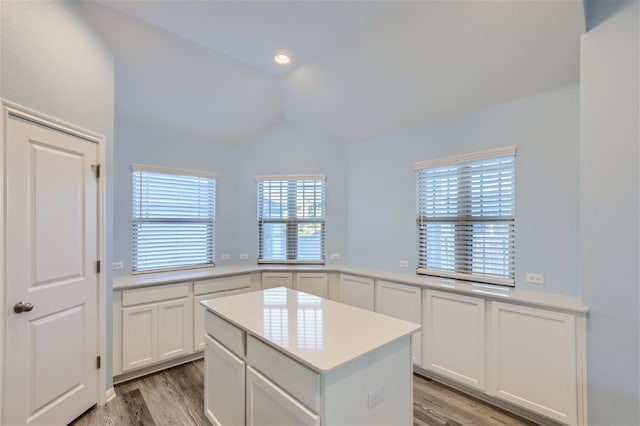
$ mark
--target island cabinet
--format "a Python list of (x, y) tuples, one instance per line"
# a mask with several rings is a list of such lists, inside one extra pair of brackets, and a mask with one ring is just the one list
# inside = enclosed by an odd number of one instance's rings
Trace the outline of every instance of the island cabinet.
[(382, 425), (412, 424), (412, 385), (411, 334), (421, 327), (417, 324), (366, 311), (308, 294), (285, 288), (273, 288), (265, 290), (204, 301), (205, 312), (205, 413), (214, 425), (234, 424), (317, 425), (323, 424)]
[(182, 356), (192, 352), (192, 325), (193, 317), (192, 310), (193, 306), (189, 282), (171, 285), (123, 291), (121, 296), (122, 310), (122, 371), (124, 372), (173, 358)]
[[(406, 285), (382, 280), (376, 280), (375, 311), (387, 315), (397, 318), (416, 323), (422, 323), (422, 305), (421, 290), (419, 287)], [(422, 361), (422, 331), (418, 331), (413, 334), (412, 351), (414, 365), (421, 365)]]
[(573, 314), (559, 312), (507, 303), (492, 302), (491, 313), (490, 366), (493, 373), (489, 391), (496, 396), (509, 402), (528, 409), (565, 424), (584, 424), (582, 416), (578, 416), (583, 410), (579, 409), (582, 384), (582, 361), (575, 348), (582, 347), (580, 335), (577, 331), (577, 324), (582, 328), (582, 321)]
[(479, 390), (485, 391), (485, 299), (431, 290), (425, 290), (423, 296), (424, 300), (423, 321), (424, 330), (423, 363), (424, 368)]
[(375, 307), (374, 298), (375, 300), (375, 294), (374, 279), (372, 278), (346, 274), (341, 274), (339, 284), (339, 293), (337, 299), (340, 302), (353, 306), (373, 311)]

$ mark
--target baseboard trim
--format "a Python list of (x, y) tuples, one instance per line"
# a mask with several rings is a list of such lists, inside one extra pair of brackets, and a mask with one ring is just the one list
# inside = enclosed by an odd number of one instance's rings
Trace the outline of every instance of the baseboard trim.
[(105, 404), (109, 402), (114, 398), (116, 397), (116, 393), (114, 388), (113, 386), (107, 390), (105, 394)]
[(414, 374), (416, 374), (443, 384), (463, 393), (517, 415), (528, 420), (541, 425), (558, 426), (562, 426), (563, 424), (536, 413), (530, 411), (484, 393), (480, 391), (454, 381), (435, 373), (426, 370), (418, 366), (414, 365)]
[(123, 373), (113, 377), (113, 384), (115, 385), (154, 373), (199, 359), (204, 358), (204, 351), (200, 351), (181, 357), (169, 360), (163, 362), (138, 369), (129, 372)]

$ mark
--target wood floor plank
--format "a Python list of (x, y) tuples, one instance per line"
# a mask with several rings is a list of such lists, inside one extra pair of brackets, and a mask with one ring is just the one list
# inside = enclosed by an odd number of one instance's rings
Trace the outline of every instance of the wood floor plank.
[(139, 389), (134, 389), (123, 394), (122, 399), (127, 408), (130, 422), (128, 424), (139, 426), (148, 426), (156, 424)]
[[(73, 426), (106, 425), (110, 426), (123, 425), (211, 425), (204, 413), (204, 360), (199, 360), (169, 369), (115, 386), (116, 396), (103, 407), (94, 407), (73, 422)], [(535, 424), (526, 420), (434, 381), (414, 374), (414, 426), (530, 426)]]

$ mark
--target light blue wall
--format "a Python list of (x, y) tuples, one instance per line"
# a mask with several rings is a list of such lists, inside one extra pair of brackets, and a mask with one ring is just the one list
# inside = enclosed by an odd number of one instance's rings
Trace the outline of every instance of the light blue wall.
[(640, 56), (639, 3), (635, 1), (620, 2), (607, 0), (586, 2), (590, 30), (581, 39), (581, 68), (580, 223), (581, 278), (583, 301), (590, 309), (588, 328), (587, 353), (589, 423), (596, 425), (640, 425), (640, 285), (639, 260), (640, 176), (639, 172), (640, 118), (639, 102)]
[[(346, 185), (344, 149), (327, 138), (301, 129), (283, 125), (276, 126), (259, 137), (239, 145), (224, 145), (185, 134), (137, 125), (117, 123), (116, 129), (115, 166), (115, 205), (114, 260), (124, 262), (124, 270), (113, 272), (121, 275), (131, 273), (132, 242), (131, 223), (131, 163), (143, 163), (171, 167), (219, 172), (216, 184), (216, 264), (257, 264), (256, 184), (255, 179), (256, 174), (327, 174), (326, 253), (346, 253)], [(221, 261), (221, 254), (231, 254), (231, 261)], [(243, 252), (249, 255), (248, 261), (238, 259)]]
[[(113, 231), (112, 202), (112, 188), (114, 92), (114, 74), (112, 57), (99, 38), (87, 24), (77, 4), (68, 2), (34, 2), (2, 0), (0, 6), (2, 21), (0, 25), (0, 97), (100, 134), (106, 137), (107, 170), (105, 174), (107, 181), (106, 219), (107, 251), (102, 258), (108, 266), (111, 261), (111, 236)], [(106, 307), (111, 306), (111, 272), (106, 267)], [(107, 353), (111, 354), (111, 310), (107, 308)], [(111, 363), (107, 362), (107, 388), (111, 388)]]
[[(516, 285), (521, 288), (579, 296), (580, 290), (576, 273), (578, 265), (578, 174), (579, 108), (578, 87), (574, 85), (561, 89), (386, 135), (347, 147), (348, 167), (348, 236), (350, 264), (414, 274), (417, 258), (415, 176), (412, 167), (413, 162), (509, 145), (517, 145), (516, 166)], [(545, 285), (525, 283), (525, 272), (545, 274)], [(409, 268), (399, 268), (399, 260), (409, 260)]]
[(229, 238), (225, 224), (234, 219), (233, 211), (228, 208), (228, 198), (233, 197), (232, 176), (235, 167), (229, 161), (230, 151), (228, 146), (187, 134), (164, 129), (157, 126), (148, 126), (125, 123), (116, 123), (115, 130), (116, 144), (114, 150), (114, 223), (114, 261), (122, 261), (125, 269), (114, 271), (114, 275), (125, 275), (131, 273), (132, 255), (132, 179), (131, 163), (138, 163), (169, 167), (215, 172), (219, 174), (216, 183), (216, 199), (217, 205), (216, 214), (217, 227), (216, 243)]
[[(235, 147), (229, 161), (235, 168), (232, 201), (234, 221), (224, 224), (219, 221), (218, 228), (228, 226), (225, 236), (220, 238), (218, 253), (231, 253), (233, 263), (242, 263), (257, 264), (257, 200), (255, 176), (259, 174), (327, 174), (326, 224), (325, 249), (328, 264), (336, 263), (329, 259), (331, 253), (346, 254), (347, 242), (346, 209), (347, 201), (346, 162), (343, 146), (337, 144), (328, 137), (314, 133), (303, 128), (281, 124), (248, 142)], [(249, 254), (249, 261), (237, 261), (240, 252)]]

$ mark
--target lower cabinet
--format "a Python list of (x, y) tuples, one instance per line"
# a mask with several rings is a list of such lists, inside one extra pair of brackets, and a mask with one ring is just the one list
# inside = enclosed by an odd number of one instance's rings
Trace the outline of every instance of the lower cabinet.
[(208, 419), (215, 425), (245, 425), (245, 362), (208, 335), (204, 337), (205, 343), (205, 378), (204, 383), (205, 413)]
[[(376, 284), (375, 307), (375, 311), (390, 316), (419, 324), (422, 324), (422, 302), (421, 289), (418, 287), (394, 283), (378, 280)], [(418, 331), (413, 334), (412, 345), (412, 357), (414, 365), (421, 365), (422, 361), (422, 332)]]
[(247, 370), (246, 417), (247, 416), (247, 425), (320, 425), (320, 416), (308, 409), (297, 401), (275, 384), (251, 367), (249, 366)]
[(342, 274), (340, 277), (340, 284), (339, 299), (338, 301), (349, 305), (373, 311), (374, 309), (374, 280), (371, 278)]
[(318, 296), (324, 298), (329, 298), (328, 273), (323, 273), (311, 272), (307, 273), (297, 272), (295, 275), (294, 289), (300, 291)]
[(492, 301), (491, 323), (492, 331), (491, 347), (489, 353), (493, 379), (490, 390), (493, 395), (563, 423), (571, 424), (582, 423), (577, 417), (578, 408), (578, 383), (583, 382), (577, 379), (576, 332), (575, 315)]
[(426, 369), (480, 390), (485, 390), (485, 303), (484, 299), (443, 292), (428, 290), (424, 292), (423, 343), (423, 367)]
[(122, 368), (124, 372), (146, 366), (158, 362), (188, 354), (192, 352), (192, 325), (193, 319), (192, 302), (189, 283), (157, 287), (124, 291), (122, 297)]
[(265, 289), (277, 287), (282, 287), (293, 288), (293, 273), (289, 272), (263, 272), (261, 280), (262, 284), (262, 289)]
[(158, 361), (158, 352), (157, 348), (158, 342), (158, 309), (155, 303), (131, 307), (123, 308), (122, 313), (123, 334), (122, 337), (122, 358), (124, 371), (145, 366)]

